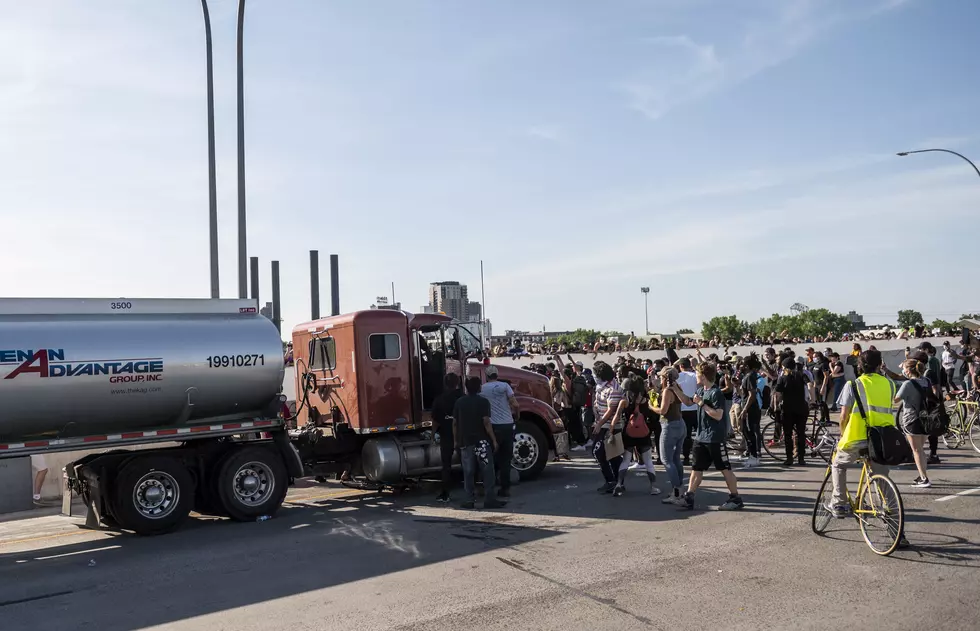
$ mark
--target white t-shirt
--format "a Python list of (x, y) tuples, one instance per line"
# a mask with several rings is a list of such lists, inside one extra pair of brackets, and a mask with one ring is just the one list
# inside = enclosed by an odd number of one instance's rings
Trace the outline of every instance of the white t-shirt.
[(491, 409), (491, 423), (494, 425), (510, 425), (514, 424), (514, 420), (509, 403), (509, 398), (515, 395), (510, 385), (502, 381), (489, 381), (483, 384), (480, 395), (487, 399), (490, 403)]
[[(693, 397), (697, 391), (697, 378), (695, 372), (689, 372), (681, 371), (677, 378), (677, 382), (684, 394), (688, 397)], [(698, 409), (697, 405), (687, 405), (681, 404), (681, 411), (695, 411)]]
[(942, 365), (944, 369), (950, 369), (955, 367), (957, 361), (949, 350), (944, 350), (942, 354)]

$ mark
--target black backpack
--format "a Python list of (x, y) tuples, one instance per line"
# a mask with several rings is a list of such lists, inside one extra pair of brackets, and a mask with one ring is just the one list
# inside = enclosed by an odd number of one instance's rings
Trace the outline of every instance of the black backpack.
[(950, 420), (944, 404), (935, 394), (931, 388), (925, 389), (913, 379), (910, 382), (920, 395), (921, 405), (918, 413), (918, 417), (925, 433), (931, 436), (943, 436), (948, 430)]
[(571, 396), (571, 405), (574, 407), (581, 407), (585, 405), (587, 401), (589, 386), (585, 378), (581, 375), (577, 375), (572, 379)]

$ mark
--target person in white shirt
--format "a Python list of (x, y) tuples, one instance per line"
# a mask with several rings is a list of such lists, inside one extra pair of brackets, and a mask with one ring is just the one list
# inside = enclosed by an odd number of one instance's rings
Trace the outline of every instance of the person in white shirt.
[(480, 395), (489, 400), (491, 409), (491, 425), (498, 447), (494, 454), (495, 470), (499, 479), (500, 490), (496, 496), (504, 498), (510, 497), (511, 475), (511, 465), (513, 457), (515, 422), (519, 414), (519, 407), (513, 390), (509, 384), (498, 380), (498, 370), (496, 366), (490, 365), (485, 368), (486, 381), (483, 385)]
[[(697, 414), (698, 408), (697, 404), (687, 405), (681, 404), (681, 414), (686, 426), (687, 435), (684, 442), (683, 451), (683, 466), (691, 466), (690, 456), (693, 445), (693, 434), (697, 427)], [(692, 398), (698, 389), (697, 376), (692, 367), (692, 362), (688, 356), (677, 360), (676, 366), (680, 371), (677, 378), (677, 384), (687, 398)]]
[(943, 377), (946, 388), (950, 391), (955, 389), (954, 383), (955, 369), (958, 360), (963, 357), (951, 349), (950, 343), (947, 339), (943, 344), (944, 349), (941, 356), (941, 360), (943, 371)]

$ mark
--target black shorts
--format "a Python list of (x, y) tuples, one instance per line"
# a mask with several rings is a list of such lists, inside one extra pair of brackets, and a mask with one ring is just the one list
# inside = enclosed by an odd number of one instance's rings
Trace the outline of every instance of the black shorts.
[(727, 450), (726, 443), (707, 443), (695, 442), (693, 449), (693, 462), (692, 469), (695, 471), (703, 472), (708, 470), (710, 466), (714, 465), (715, 469), (719, 471), (730, 470), (731, 466)]

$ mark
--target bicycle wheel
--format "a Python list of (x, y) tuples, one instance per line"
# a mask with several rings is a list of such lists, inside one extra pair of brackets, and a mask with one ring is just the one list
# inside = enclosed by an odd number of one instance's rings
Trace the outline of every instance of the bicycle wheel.
[(854, 515), (858, 520), (863, 537), (870, 548), (877, 554), (884, 556), (891, 554), (898, 546), (904, 531), (904, 508), (901, 496), (897, 487), (889, 478), (881, 475), (872, 475), (862, 490)]
[(829, 464), (835, 447), (839, 440), (826, 427), (818, 427), (815, 438), (811, 440), (812, 444), (809, 447), (811, 455), (816, 455)]
[(764, 452), (770, 457), (777, 460), (784, 460), (785, 453), (779, 453), (782, 449), (782, 444), (779, 439), (780, 434), (778, 432), (782, 429), (777, 421), (771, 421), (762, 429), (762, 439)]
[(833, 489), (830, 470), (828, 469), (823, 482), (820, 488), (812, 513), (811, 526), (813, 532), (818, 535), (822, 535), (830, 522), (834, 517), (833, 513), (828, 508), (831, 503)]
[(966, 431), (971, 445), (976, 452), (980, 455), (980, 419), (975, 414), (971, 419)]
[(963, 417), (959, 407), (957, 407), (949, 411), (950, 422), (948, 431), (942, 437), (943, 442), (946, 447), (950, 449), (956, 449), (963, 443), (963, 437), (960, 432), (963, 426)]

